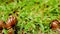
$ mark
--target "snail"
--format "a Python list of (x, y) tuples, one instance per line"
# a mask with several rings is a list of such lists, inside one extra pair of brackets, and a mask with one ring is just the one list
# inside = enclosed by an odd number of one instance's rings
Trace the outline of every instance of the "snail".
[(10, 16), (7, 21), (6, 24), (5, 28), (6, 27), (8, 29), (13, 27), (16, 23), (16, 21), (17, 21), (15, 16)]
[(52, 21), (50, 26), (52, 30), (54, 30), (58, 31), (58, 34), (60, 34), (60, 30), (59, 26), (60, 22), (58, 20), (54, 20)]
[(0, 20), (0, 31), (2, 31), (4, 27), (5, 28), (8, 29), (8, 34), (13, 34), (14, 31), (12, 27), (16, 24), (17, 20), (16, 21), (16, 17), (11, 15), (11, 17), (10, 15), (6, 22), (5, 24), (3, 20)]
[(51, 29), (54, 29), (59, 28), (59, 21), (57, 20), (53, 20), (51, 24)]

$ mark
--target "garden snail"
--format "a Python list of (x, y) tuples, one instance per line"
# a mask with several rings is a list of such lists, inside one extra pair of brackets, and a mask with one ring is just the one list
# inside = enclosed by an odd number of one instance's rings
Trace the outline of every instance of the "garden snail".
[(51, 29), (54, 29), (59, 28), (59, 21), (57, 20), (53, 20), (51, 24)]
[(58, 20), (53, 20), (51, 24), (51, 29), (54, 30), (58, 31), (58, 34), (60, 34), (59, 22)]
[(9, 29), (10, 28), (16, 24), (16, 17), (14, 16), (10, 16), (7, 21), (6, 24), (6, 28)]

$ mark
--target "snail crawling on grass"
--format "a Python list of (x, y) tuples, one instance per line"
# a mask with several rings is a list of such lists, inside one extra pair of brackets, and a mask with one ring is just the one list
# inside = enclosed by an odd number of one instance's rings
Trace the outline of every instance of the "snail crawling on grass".
[(13, 34), (14, 30), (12, 27), (16, 24), (17, 21), (15, 16), (10, 16), (6, 22), (6, 26), (5, 26), (7, 30), (8, 28), (8, 34)]
[(51, 29), (55, 29), (59, 28), (59, 21), (57, 20), (53, 20), (51, 23)]
[(16, 23), (17, 22), (16, 17), (11, 15), (7, 20), (5, 24), (3, 20), (0, 20), (0, 30), (2, 30), (4, 28), (8, 29), (8, 34), (13, 34), (13, 28), (12, 28)]
[(58, 20), (54, 20), (50, 23), (52, 24), (50, 25), (52, 30), (54, 30), (58, 31), (59, 34), (60, 34), (60, 30), (59, 25), (60, 22)]
[(16, 17), (14, 16), (10, 16), (6, 22), (6, 28), (8, 29), (15, 25), (17, 20), (16, 21)]

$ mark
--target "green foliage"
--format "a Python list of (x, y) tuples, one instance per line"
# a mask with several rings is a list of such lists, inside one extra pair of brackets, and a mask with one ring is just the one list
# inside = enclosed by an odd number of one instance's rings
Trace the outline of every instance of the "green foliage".
[[(57, 19), (58, 20), (59, 18), (58, 17), (60, 14), (59, 10), (60, 10), (60, 7), (57, 6), (60, 5), (60, 3), (58, 3), (58, 0), (0, 0), (0, 20), (4, 20), (6, 22), (7, 18), (9, 17), (10, 14), (13, 15), (17, 17), (17, 24), (15, 25), (17, 30), (18, 29), (17, 32), (16, 32), (17, 34), (22, 34), (22, 32), (24, 28), (24, 33), (27, 33), (27, 34), (38, 34), (38, 32), (40, 32), (39, 30), (41, 30), (41, 33), (44, 34), (48, 33), (48, 34), (53, 34), (53, 31), (50, 29), (50, 24), (52, 20)], [(7, 30), (3, 29), (4, 30), (4, 34), (7, 34)], [(15, 13), (14, 12), (15, 11)], [(37, 25), (36, 24), (37, 24)], [(19, 27), (19, 28), (18, 28)], [(31, 29), (30, 28), (31, 28)], [(30, 29), (30, 30), (29, 30)], [(29, 31), (29, 32), (28, 32)], [(31, 31), (31, 32), (30, 32)], [(55, 33), (54, 34), (55, 34)]]

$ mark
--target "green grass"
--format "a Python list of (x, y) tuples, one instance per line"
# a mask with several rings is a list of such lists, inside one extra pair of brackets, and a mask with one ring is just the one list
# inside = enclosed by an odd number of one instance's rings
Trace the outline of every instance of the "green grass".
[[(24, 31), (24, 34), (26, 33), (27, 34), (57, 34), (57, 32), (55, 32), (50, 29), (50, 25), (51, 21), (55, 19), (60, 20), (60, 16), (59, 18), (60, 14), (60, 6), (58, 8), (58, 4), (59, 6), (60, 4), (60, 0), (13, 0), (15, 1), (7, 0), (0, 0), (0, 20), (4, 20), (6, 23), (6, 21), (10, 14), (16, 16), (18, 21), (16, 25), (15, 26), (17, 30), (16, 34), (17, 33), (18, 34), (22, 34), (22, 31)], [(9, 31), (4, 29), (3, 29), (5, 33), (3, 34), (8, 34), (5, 32)], [(58, 3), (58, 1), (59, 1), (59, 2)], [(14, 14), (14, 12), (15, 12), (15, 13)]]

